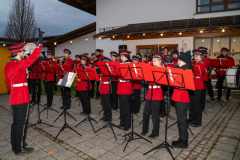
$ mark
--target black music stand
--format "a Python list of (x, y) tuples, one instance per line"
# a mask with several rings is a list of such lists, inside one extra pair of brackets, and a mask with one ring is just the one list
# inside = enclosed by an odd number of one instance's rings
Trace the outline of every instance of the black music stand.
[[(110, 93), (109, 93), (111, 96), (112, 92), (112, 85), (111, 87), (112, 81), (112, 76), (119, 76), (119, 72), (116, 66), (117, 65), (112, 64), (114, 63), (107, 63), (109, 62), (105, 63), (105, 65), (99, 66), (98, 64), (99, 68), (102, 68), (107, 71), (107, 73), (103, 72), (103, 74), (102, 72), (103, 76), (109, 76), (110, 78), (109, 77), (110, 81), (110, 89), (109, 87)], [(113, 129), (113, 126), (118, 128), (119, 127), (112, 123), (112, 121), (111, 119), (107, 124), (102, 127), (95, 132), (96, 133), (101, 130), (109, 126), (111, 129), (114, 135), (115, 139), (116, 141), (117, 139), (115, 135), (115, 133)], [(111, 104), (111, 99), (110, 97), (110, 103), (108, 104)], [(118, 62), (116, 61), (116, 63), (120, 63)], [(112, 110), (111, 111), (112, 113)]]
[[(42, 124), (47, 125), (51, 127), (55, 127), (54, 126), (43, 122), (42, 121), (40, 117), (40, 112), (39, 105), (40, 101), (39, 103), (40, 100), (38, 99), (39, 95), (38, 97), (37, 95), (37, 103), (35, 103), (32, 107), (36, 106), (34, 105), (37, 104), (37, 105), (38, 111), (37, 109), (38, 117), (38, 121), (34, 124), (33, 124), (28, 127), (31, 127), (38, 124)], [(38, 64), (36, 68), (36, 72), (37, 74), (39, 70), (39, 72), (44, 70), (45, 69), (41, 67), (43, 66), (39, 67), (39, 65), (42, 65), (38, 63), (38, 59), (37, 61), (37, 65)], [(40, 83), (38, 79), (37, 80), (37, 92), (39, 90), (38, 85), (38, 83)], [(38, 95), (38, 92), (37, 93)]]
[[(76, 133), (80, 136), (83, 136), (75, 130), (70, 126), (67, 124), (66, 119), (66, 114), (67, 114), (75, 120), (77, 120), (69, 114), (66, 110), (66, 106), (64, 106), (64, 110), (63, 111), (54, 122), (63, 114), (64, 116), (64, 125), (63, 126), (57, 135), (54, 139), (53, 141), (57, 140), (56, 139), (62, 131), (66, 128), (68, 128)], [(64, 83), (63, 80), (61, 85), (64, 86), (63, 89), (64, 91), (65, 85)], [(67, 75), (69, 74), (67, 73), (66, 73)]]
[[(65, 71), (63, 65), (59, 64), (58, 65), (54, 65), (53, 68), (54, 69), (56, 74), (59, 76), (64, 76), (62, 75), (66, 74), (67, 71)], [(57, 118), (55, 119), (53, 123), (55, 123), (60, 116), (64, 115), (64, 119), (66, 118), (65, 115), (66, 114), (76, 121), (77, 121), (71, 114), (67, 112), (65, 105), (63, 110)], [(57, 85), (60, 85), (62, 88), (64, 93), (65, 86), (63, 84), (62, 86), (62, 81), (61, 81), (57, 83), (59, 84)]]
[[(186, 89), (184, 80), (183, 73), (182, 74), (180, 69), (178, 73), (173, 73), (172, 74), (171, 69), (166, 68), (164, 69), (163, 67), (164, 71), (156, 70), (154, 71), (153, 69), (152, 73), (154, 76), (155, 82), (159, 84), (167, 85), (168, 87), (167, 107), (166, 123), (165, 128), (165, 138), (164, 142), (157, 146), (142, 155), (145, 155), (156, 149), (159, 149), (164, 148), (168, 151), (172, 158), (173, 160), (174, 158), (170, 149), (170, 148), (174, 149), (173, 148), (167, 141), (167, 137), (168, 121), (169, 114), (170, 102), (170, 96), (169, 98), (170, 92), (170, 88), (171, 86), (175, 86), (176, 88), (176, 85), (172, 85), (174, 81), (175, 82), (178, 83), (178, 86), (182, 86), (181, 87)], [(172, 75), (174, 74), (179, 79), (177, 79)], [(167, 71), (168, 70), (170, 71)], [(161, 75), (158, 75), (159, 74)]]
[[(85, 70), (87, 69), (83, 66), (81, 67), (77, 67), (76, 69), (78, 76), (79, 79), (83, 80), (87, 80), (87, 89), (88, 97), (90, 92), (89, 91), (90, 80), (96, 81), (98, 77), (96, 77), (96, 73), (95, 75), (93, 70), (92, 69), (94, 68), (88, 68), (91, 70)], [(94, 128), (91, 121), (91, 120), (95, 121), (97, 124), (98, 122), (90, 116), (89, 117), (89, 112), (87, 115), (87, 117), (86, 117), (80, 122), (74, 127), (76, 127), (85, 121), (89, 121), (93, 130), (94, 134), (95, 132)], [(91, 107), (90, 97), (89, 100), (89, 107)]]
[[(142, 67), (133, 67), (128, 65), (127, 67), (121, 67), (120, 65), (119, 69), (121, 73), (122, 77), (122, 79), (127, 80), (131, 79), (131, 84), (133, 87), (133, 80), (144, 80), (144, 75)], [(131, 109), (132, 131), (128, 133), (121, 137), (125, 137), (125, 141), (127, 140), (127, 142), (123, 151), (124, 152), (129, 142), (136, 139), (142, 139), (150, 143), (153, 143), (135, 132), (134, 130), (134, 126), (133, 111), (133, 98), (130, 99), (132, 99), (131, 104)], [(134, 136), (135, 135), (139, 138), (134, 138)], [(137, 64), (133, 63), (133, 66)], [(121, 70), (126, 70), (122, 72), (121, 71)], [(128, 140), (126, 138), (128, 135)], [(136, 71), (137, 70), (139, 71)]]
[[(50, 71), (50, 73), (54, 73), (54, 71), (52, 67), (50, 65), (48, 60), (47, 62), (43, 62), (42, 65), (43, 65), (45, 69), (46, 70), (42, 72), (46, 72), (45, 77), (45, 81), (47, 79), (47, 75)], [(59, 112), (51, 107), (46, 106), (40, 113), (41, 113), (46, 110), (47, 110), (47, 120), (48, 118), (48, 110), (51, 110), (56, 112), (59, 113)]]

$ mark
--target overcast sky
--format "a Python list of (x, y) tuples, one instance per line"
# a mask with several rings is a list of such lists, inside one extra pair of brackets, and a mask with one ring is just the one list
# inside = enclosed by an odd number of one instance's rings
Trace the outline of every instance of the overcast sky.
[[(92, 23), (97, 21), (95, 16), (61, 2), (57, 0), (31, 0), (31, 2), (35, 7), (35, 18), (39, 28), (40, 26), (41, 30), (45, 32), (44, 36), (48, 36), (61, 35), (71, 31)], [(0, 37), (2, 37), (6, 26), (10, 7), (13, 4), (14, 0), (0, 0)]]

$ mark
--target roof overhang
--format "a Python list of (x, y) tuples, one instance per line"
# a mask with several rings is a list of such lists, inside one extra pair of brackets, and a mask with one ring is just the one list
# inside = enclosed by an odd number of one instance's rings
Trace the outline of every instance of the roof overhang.
[(69, 5), (73, 7), (77, 8), (91, 14), (96, 16), (96, 0), (59, 0), (59, 1)]
[[(204, 19), (192, 19), (178, 20), (170, 21), (156, 22), (136, 24), (130, 24), (126, 26), (119, 27), (113, 27), (101, 28), (99, 29), (100, 33), (94, 35), (93, 37), (102, 39), (107, 38), (112, 38), (110, 39), (115, 40), (124, 39), (122, 40), (142, 39), (161, 38), (181, 36), (191, 36), (195, 35), (202, 36), (206, 37), (206, 35), (212, 36), (214, 34), (218, 34), (218, 32), (223, 32), (221, 33), (229, 35), (231, 31), (234, 35), (238, 31), (240, 34), (240, 16), (229, 16), (227, 17), (206, 18)], [(224, 29), (224, 32), (221, 31)]]

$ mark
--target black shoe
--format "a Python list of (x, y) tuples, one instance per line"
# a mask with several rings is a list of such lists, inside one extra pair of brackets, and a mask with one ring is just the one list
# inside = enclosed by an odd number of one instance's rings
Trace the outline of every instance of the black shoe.
[(99, 99), (99, 97), (95, 97), (95, 99)]
[(105, 121), (105, 119), (107, 118), (104, 117), (100, 118), (99, 122), (100, 121)]
[(194, 123), (194, 120), (192, 120), (188, 119), (187, 122), (189, 126), (191, 124)]
[(73, 96), (76, 97), (80, 97), (77, 95)]
[(125, 126), (122, 125), (118, 125), (117, 127), (121, 129)]
[(176, 141), (172, 141), (172, 147), (177, 148), (188, 148), (188, 140), (180, 140)]
[(114, 107), (113, 110), (117, 110), (118, 108), (119, 107)]
[(144, 136), (148, 133), (143, 131), (141, 134), (143, 136)]
[(82, 111), (81, 113), (80, 111), (80, 114), (84, 114), (85, 116), (86, 113)]
[(47, 106), (47, 102), (46, 104), (43, 105), (46, 106)]
[(202, 126), (202, 125), (203, 124), (194, 122), (190, 125), (193, 127), (197, 127)]
[(89, 98), (92, 99), (90, 98), (94, 98), (94, 96), (90, 96)]
[(13, 151), (15, 152), (15, 156), (19, 156), (20, 155), (32, 153), (34, 151), (34, 147), (33, 149), (32, 147), (28, 148), (25, 147), (22, 151)]
[(160, 117), (163, 118), (166, 116), (166, 113), (162, 111), (160, 114)]
[(131, 128), (125, 128), (125, 126), (122, 130), (125, 131), (127, 131)]
[(107, 118), (103, 121), (107, 123), (113, 120), (111, 119)]
[(214, 97), (210, 97), (210, 100), (213, 101), (215, 100)]
[(70, 109), (70, 107), (66, 107), (65, 109), (68, 110), (66, 109)]
[(61, 107), (60, 108), (60, 109), (64, 109), (64, 106), (63, 106)]
[(147, 137), (149, 138), (154, 138), (160, 136), (158, 135), (154, 135), (152, 134)]

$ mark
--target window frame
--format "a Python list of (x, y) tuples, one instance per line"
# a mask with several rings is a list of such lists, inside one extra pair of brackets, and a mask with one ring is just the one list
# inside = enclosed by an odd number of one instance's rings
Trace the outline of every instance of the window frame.
[[(198, 1), (199, 1), (201, 0), (196, 0), (196, 14), (211, 13), (218, 12), (229, 11), (240, 10), (240, 8), (232, 9), (228, 9), (228, 5), (229, 3), (240, 2), (240, 0), (225, 0), (218, 2), (212, 2), (212, 0), (209, 0), (209, 4), (199, 5), (198, 6)], [(211, 11), (211, 9), (212, 5), (216, 5), (219, 4), (223, 4), (224, 6), (223, 10), (221, 10)], [(198, 7), (203, 7), (205, 6), (209, 6), (209, 11), (202, 12), (198, 12)]]

